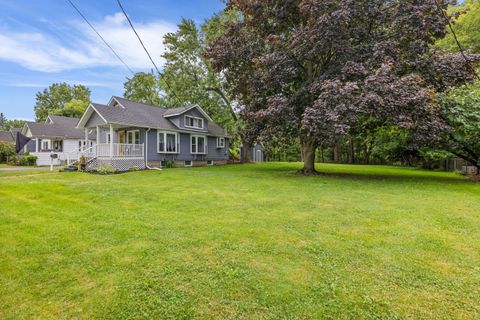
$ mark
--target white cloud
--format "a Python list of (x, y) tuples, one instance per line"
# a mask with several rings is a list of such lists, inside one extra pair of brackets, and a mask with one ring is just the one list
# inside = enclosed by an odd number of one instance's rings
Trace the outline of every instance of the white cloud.
[[(31, 70), (46, 72), (54, 72), (93, 67), (102, 67), (123, 66), (110, 50), (84, 22), (76, 21), (71, 24), (73, 31), (63, 36), (64, 42), (45, 33), (35, 32), (10, 32), (4, 29), (0, 30), (0, 59), (11, 61)], [(95, 27), (120, 56), (133, 69), (149, 69), (153, 67), (125, 18), (120, 12), (113, 15), (107, 16), (100, 22), (92, 22)], [(159, 56), (164, 52), (163, 37), (166, 33), (175, 31), (176, 27), (169, 23), (162, 21), (156, 21), (148, 23), (133, 22), (136, 29), (157, 65), (162, 65), (163, 61)]]

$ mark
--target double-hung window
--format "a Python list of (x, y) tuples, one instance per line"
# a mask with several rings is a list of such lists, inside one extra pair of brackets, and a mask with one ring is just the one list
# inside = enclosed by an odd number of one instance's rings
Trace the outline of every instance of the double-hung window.
[(186, 115), (184, 119), (185, 119), (185, 127), (197, 129), (203, 129), (204, 127), (204, 122), (202, 118), (195, 117)]
[(133, 130), (127, 132), (127, 144), (140, 144), (140, 134), (139, 130)]
[(217, 148), (224, 148), (225, 146), (225, 138), (223, 137), (217, 137)]
[(207, 146), (206, 138), (205, 136), (191, 135), (191, 153), (194, 154), (206, 154)]
[(158, 145), (157, 152), (160, 153), (178, 153), (179, 151), (179, 138), (178, 133), (174, 132), (163, 131), (159, 131), (157, 132), (158, 136)]

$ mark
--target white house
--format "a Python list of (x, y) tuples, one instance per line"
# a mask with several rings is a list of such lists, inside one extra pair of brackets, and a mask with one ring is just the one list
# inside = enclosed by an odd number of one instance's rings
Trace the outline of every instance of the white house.
[(52, 159), (51, 155), (54, 154), (56, 158), (53, 159), (53, 164), (58, 165), (65, 161), (69, 158), (73, 159), (77, 159), (79, 153), (87, 149), (94, 147), (96, 138), (96, 132), (91, 130), (84, 130), (75, 128), (80, 119), (60, 116), (48, 116), (45, 123), (26, 122), (22, 130), (22, 134), (32, 139), (24, 148), (23, 152), (28, 152), (33, 155), (37, 156), (37, 166), (46, 166), (51, 164)]

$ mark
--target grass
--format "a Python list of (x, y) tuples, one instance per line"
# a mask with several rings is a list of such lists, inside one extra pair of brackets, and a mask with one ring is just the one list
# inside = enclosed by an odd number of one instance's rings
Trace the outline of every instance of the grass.
[(144, 319), (205, 318), (234, 319), (279, 318), (380, 319), (418, 318), (429, 319), (479, 319), (480, 312), (480, 184), (470, 182), (455, 174), (376, 166), (319, 165), (324, 175), (304, 178), (295, 174), (301, 164), (264, 164), (146, 171), (107, 176), (72, 173), (12, 177), (0, 180), (0, 319), (58, 319), (75, 318)]

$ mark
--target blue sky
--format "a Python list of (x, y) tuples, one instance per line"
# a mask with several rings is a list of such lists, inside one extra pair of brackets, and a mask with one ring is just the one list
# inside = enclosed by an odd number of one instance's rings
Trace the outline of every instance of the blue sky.
[[(74, 10), (66, 0), (0, 0), (0, 110), (10, 119), (34, 119), (33, 107), (35, 100), (35, 93), (56, 82), (87, 85), (92, 90), (92, 101), (106, 103), (112, 95), (123, 95), (123, 83), (130, 74)], [(163, 50), (162, 40), (165, 33), (175, 31), (176, 25), (182, 17), (193, 19), (199, 23), (224, 7), (222, 0), (122, 0), (124, 7), (157, 65), (163, 65), (161, 57)], [(72, 0), (90, 21), (134, 71), (150, 71), (152, 66), (120, 11), (115, 0)]]

